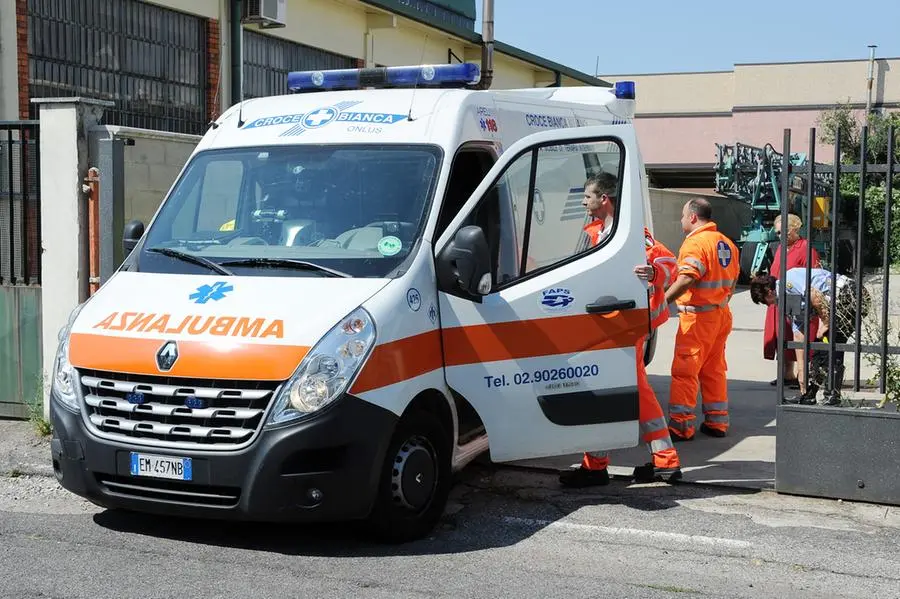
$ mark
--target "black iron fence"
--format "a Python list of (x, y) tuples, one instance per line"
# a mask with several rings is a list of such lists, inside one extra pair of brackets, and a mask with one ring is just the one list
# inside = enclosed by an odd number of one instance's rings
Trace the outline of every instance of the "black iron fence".
[[(864, 125), (849, 157), (840, 129), (835, 133), (833, 165), (816, 165), (816, 128), (810, 129), (807, 167), (785, 166), (780, 183), (783, 199), (800, 187), (805, 192), (780, 205), (782, 229), (775, 298), (778, 308), (777, 346), (796, 353), (798, 370), (805, 364), (806, 381), (789, 403), (847, 405), (845, 376), (850, 365), (844, 361), (845, 354), (852, 354), (852, 391), (871, 390), (896, 398), (900, 387), (900, 368), (894, 360), (900, 352), (900, 337), (894, 333), (891, 295), (891, 275), (900, 265), (900, 229), (896, 222), (900, 216), (900, 187), (897, 142), (893, 125), (879, 132), (879, 148), (872, 146), (869, 128)], [(788, 270), (788, 216), (793, 213), (800, 217), (807, 238), (805, 266)], [(786, 396), (784, 369), (779, 367), (777, 390), (781, 399)], [(791, 156), (791, 129), (784, 130), (784, 156)], [(772, 279), (756, 278), (758, 299), (763, 297), (763, 283), (772, 284)], [(814, 264), (813, 248), (820, 249), (821, 265)], [(864, 356), (872, 376), (862, 375)], [(802, 336), (795, 334), (788, 322), (795, 323)], [(900, 307), (900, 288), (893, 304)], [(785, 351), (777, 352), (780, 367)]]
[[(207, 91), (206, 75), (208, 54), (206, 19), (137, 0), (27, 0), (28, 34), (29, 91), (30, 97), (83, 97), (112, 101), (116, 106), (105, 111), (105, 123), (109, 124), (202, 135), (208, 123), (206, 95)], [(31, 118), (38, 118), (37, 106), (31, 105)]]
[(38, 285), (41, 280), (41, 255), (39, 127), (37, 121), (0, 121), (0, 285)]
[(296, 71), (320, 69), (347, 69), (356, 67), (356, 59), (317, 48), (244, 29), (243, 35), (244, 47), (244, 97), (247, 99), (272, 95), (281, 95), (287, 93), (287, 76), (290, 71)]

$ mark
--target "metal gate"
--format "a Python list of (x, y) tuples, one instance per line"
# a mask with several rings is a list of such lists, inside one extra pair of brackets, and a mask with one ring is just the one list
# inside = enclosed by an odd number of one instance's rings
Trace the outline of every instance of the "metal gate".
[(41, 290), (41, 258), (39, 126), (37, 121), (0, 121), (0, 417), (27, 418), (30, 414), (29, 406), (38, 405), (42, 398)]
[[(802, 236), (807, 239), (805, 266), (786, 274), (788, 250), (786, 235), (781, 234), (777, 291), (778, 323), (793, 318), (803, 334), (802, 341), (794, 340), (790, 327), (778, 326), (778, 346), (790, 351), (801, 350), (808, 368), (807, 378), (816, 383), (819, 395), (801, 403), (834, 405), (862, 405), (866, 391), (885, 395), (883, 400), (895, 402), (900, 410), (900, 337), (895, 323), (900, 322), (900, 313), (891, 309), (900, 306), (900, 282), (891, 278), (900, 275), (900, 186), (894, 125), (889, 125), (872, 134), (867, 126), (862, 126), (860, 136), (848, 143), (840, 129), (835, 132), (833, 165), (816, 165), (816, 128), (810, 129), (807, 166), (784, 168), (780, 183), (783, 197), (793, 201), (781, 203), (781, 221), (784, 227), (790, 212), (802, 218)], [(824, 272), (813, 270), (813, 246), (824, 248), (819, 254)], [(791, 130), (784, 130), (784, 156), (791, 156)], [(778, 397), (785, 398), (783, 370), (778, 368)], [(826, 290), (816, 302), (817, 288)], [(783, 358), (782, 352), (777, 352), (779, 363)], [(813, 334), (813, 324), (821, 331)]]

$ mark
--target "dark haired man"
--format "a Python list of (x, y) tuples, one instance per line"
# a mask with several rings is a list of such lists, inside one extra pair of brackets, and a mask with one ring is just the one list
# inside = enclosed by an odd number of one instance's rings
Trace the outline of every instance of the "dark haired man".
[[(651, 454), (651, 462), (634, 468), (633, 479), (640, 484), (660, 480), (672, 483), (682, 478), (679, 457), (667, 429), (665, 415), (648, 380), (643, 359), (646, 335), (642, 335), (635, 344), (638, 389), (639, 393), (639, 425), (642, 437)], [(645, 228), (644, 234), (647, 262), (634, 268), (635, 276), (650, 283), (650, 329), (656, 329), (668, 319), (669, 312), (665, 302), (665, 291), (675, 274), (675, 256)], [(584, 228), (592, 245), (596, 245), (609, 235), (614, 220), (617, 180), (614, 175), (602, 173), (591, 177), (585, 182), (585, 197), (583, 204), (588, 214), (596, 219)], [(560, 473), (560, 484), (571, 487), (582, 487), (608, 484), (610, 480), (608, 472), (609, 457), (607, 451), (584, 453), (580, 467)]]
[(724, 437), (729, 427), (729, 420), (725, 350), (726, 342), (732, 328), (732, 316), (729, 305), (739, 274), (738, 250), (732, 241), (718, 230), (712, 219), (712, 208), (707, 200), (697, 197), (686, 202), (683, 208), (681, 222), (686, 237), (680, 249), (678, 259), (678, 277), (666, 293), (666, 303), (677, 303), (679, 322), (671, 371), (669, 410), (669, 430), (675, 441), (692, 439), (695, 434), (697, 391), (701, 391), (704, 420), (699, 430), (708, 436)]

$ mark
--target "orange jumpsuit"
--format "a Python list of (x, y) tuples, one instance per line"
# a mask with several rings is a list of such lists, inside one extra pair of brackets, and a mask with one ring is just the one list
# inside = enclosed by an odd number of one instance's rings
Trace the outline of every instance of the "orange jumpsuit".
[[(662, 469), (674, 469), (680, 467), (679, 459), (667, 428), (665, 415), (647, 378), (643, 357), (646, 335), (640, 337), (636, 343), (637, 380), (639, 393), (639, 424), (643, 439), (652, 455), (653, 466)], [(645, 228), (646, 251), (648, 262), (653, 268), (654, 274), (651, 281), (650, 310), (650, 328), (655, 329), (662, 325), (670, 316), (665, 299), (665, 290), (675, 279), (677, 273), (675, 256), (670, 250), (653, 238), (649, 231)], [(583, 455), (582, 468), (590, 470), (601, 470), (608, 467), (609, 459), (607, 452), (590, 452)], [(602, 227), (595, 223), (603, 221), (595, 221), (585, 227), (593, 244), (597, 244)]]
[(676, 300), (679, 314), (679, 327), (676, 336), (671, 375), (669, 409), (669, 431), (675, 438), (690, 439), (695, 435), (695, 412), (698, 388), (702, 394), (702, 406), (705, 426), (724, 434), (729, 427), (725, 348), (726, 340), (732, 329), (732, 314), (728, 304), (739, 276), (738, 250), (729, 238), (719, 232), (715, 223), (707, 223), (688, 235), (679, 252), (677, 273), (695, 278), (694, 284)]

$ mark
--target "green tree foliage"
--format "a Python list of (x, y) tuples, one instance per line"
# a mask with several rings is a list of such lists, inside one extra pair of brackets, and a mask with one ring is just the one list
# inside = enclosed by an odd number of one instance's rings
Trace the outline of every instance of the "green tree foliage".
[[(819, 135), (822, 142), (833, 145), (840, 130), (841, 142), (840, 152), (842, 164), (860, 164), (863, 124), (857, 117), (848, 100), (832, 109), (823, 111), (818, 118)], [(866, 243), (865, 262), (874, 266), (880, 265), (883, 261), (885, 217), (886, 175), (882, 173), (867, 173), (864, 201), (864, 226)], [(887, 165), (889, 155), (888, 140), (890, 126), (896, 127), (893, 152), (895, 162), (900, 160), (900, 112), (870, 114), (865, 161), (869, 164)], [(891, 233), (889, 247), (891, 264), (900, 263), (900, 175), (893, 180), (892, 198), (890, 203)], [(839, 186), (842, 204), (852, 206), (858, 206), (860, 195), (860, 174), (848, 173), (841, 176)]]

